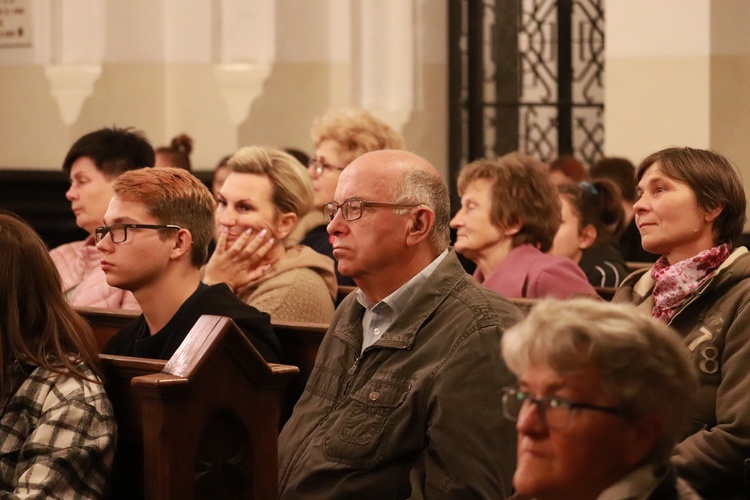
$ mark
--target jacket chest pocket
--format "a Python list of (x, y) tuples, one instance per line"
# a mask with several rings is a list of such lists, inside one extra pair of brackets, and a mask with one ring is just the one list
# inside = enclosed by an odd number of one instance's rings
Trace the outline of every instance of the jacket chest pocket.
[(403, 404), (411, 388), (411, 384), (407, 382), (379, 379), (373, 379), (348, 397), (348, 401), (340, 407), (341, 413), (336, 425), (339, 429), (326, 440), (326, 455), (335, 461), (353, 464), (357, 463), (361, 464), (361, 460), (374, 463), (382, 454), (384, 445), (389, 441), (391, 429), (394, 423), (389, 417)]
[(372, 442), (382, 431), (388, 418), (394, 410), (402, 404), (410, 387), (410, 384), (383, 380), (371, 380), (368, 384), (350, 396), (351, 401), (348, 415), (341, 431), (341, 436), (344, 441), (362, 445)]

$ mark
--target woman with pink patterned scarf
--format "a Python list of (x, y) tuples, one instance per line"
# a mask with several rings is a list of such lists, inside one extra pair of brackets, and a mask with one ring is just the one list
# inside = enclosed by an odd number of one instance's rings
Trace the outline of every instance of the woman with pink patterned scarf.
[(612, 301), (633, 302), (672, 327), (684, 338), (700, 380), (693, 417), (695, 423), (694, 432), (675, 447), (672, 460), (681, 476), (705, 498), (743, 498), (743, 461), (750, 456), (750, 315), (750, 254), (745, 247), (737, 247), (745, 222), (746, 199), (739, 175), (730, 161), (715, 152), (689, 148), (669, 148), (650, 155), (641, 163), (636, 172), (639, 197), (633, 207), (644, 250), (661, 255), (653, 267), (630, 275), (619, 289)]

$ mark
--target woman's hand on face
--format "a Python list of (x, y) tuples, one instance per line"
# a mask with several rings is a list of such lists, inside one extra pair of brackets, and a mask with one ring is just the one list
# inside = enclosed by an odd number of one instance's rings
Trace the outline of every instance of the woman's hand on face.
[(270, 266), (264, 259), (275, 243), (276, 239), (270, 236), (266, 228), (257, 233), (250, 229), (244, 231), (232, 244), (227, 247), (228, 230), (225, 228), (220, 231), (215, 250), (206, 266), (204, 277), (205, 283), (213, 283), (224, 282), (235, 292), (244, 287), (254, 280), (263, 276)]

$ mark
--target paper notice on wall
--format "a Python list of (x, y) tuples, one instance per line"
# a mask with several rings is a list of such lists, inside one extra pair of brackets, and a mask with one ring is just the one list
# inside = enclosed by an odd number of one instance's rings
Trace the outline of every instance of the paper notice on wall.
[(0, 0), (0, 48), (28, 47), (32, 46), (32, 0)]

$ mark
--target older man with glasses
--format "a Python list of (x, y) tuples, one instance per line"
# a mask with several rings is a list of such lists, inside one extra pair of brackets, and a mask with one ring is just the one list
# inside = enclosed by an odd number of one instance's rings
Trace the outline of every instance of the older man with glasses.
[(324, 217), (341, 274), (352, 277), (359, 288), (342, 302), (322, 343), (309, 382), (279, 438), (281, 499), (356, 498), (360, 499), (411, 498), (502, 498), (509, 494), (515, 462), (515, 435), (512, 425), (503, 419), (500, 404), (492, 398), (514, 379), (499, 356), (502, 331), (522, 317), (517, 308), (467, 275), (449, 244), (449, 202), (446, 182), (429, 162), (409, 152), (386, 150), (367, 153), (354, 160), (340, 175), (333, 200), (324, 205)]
[(697, 387), (696, 375), (688, 358), (688, 353), (679, 336), (664, 324), (638, 312), (631, 306), (616, 305), (587, 299), (573, 299), (565, 301), (544, 302), (536, 306), (525, 320), (507, 331), (502, 342), (502, 355), (510, 369), (518, 376), (518, 385), (504, 388), (501, 397), (504, 416), (516, 424), (518, 435), (518, 462), (513, 481), (517, 494), (514, 499), (568, 499), (587, 500), (700, 498), (686, 483), (678, 478), (668, 461), (673, 447), (688, 429), (692, 393)]

